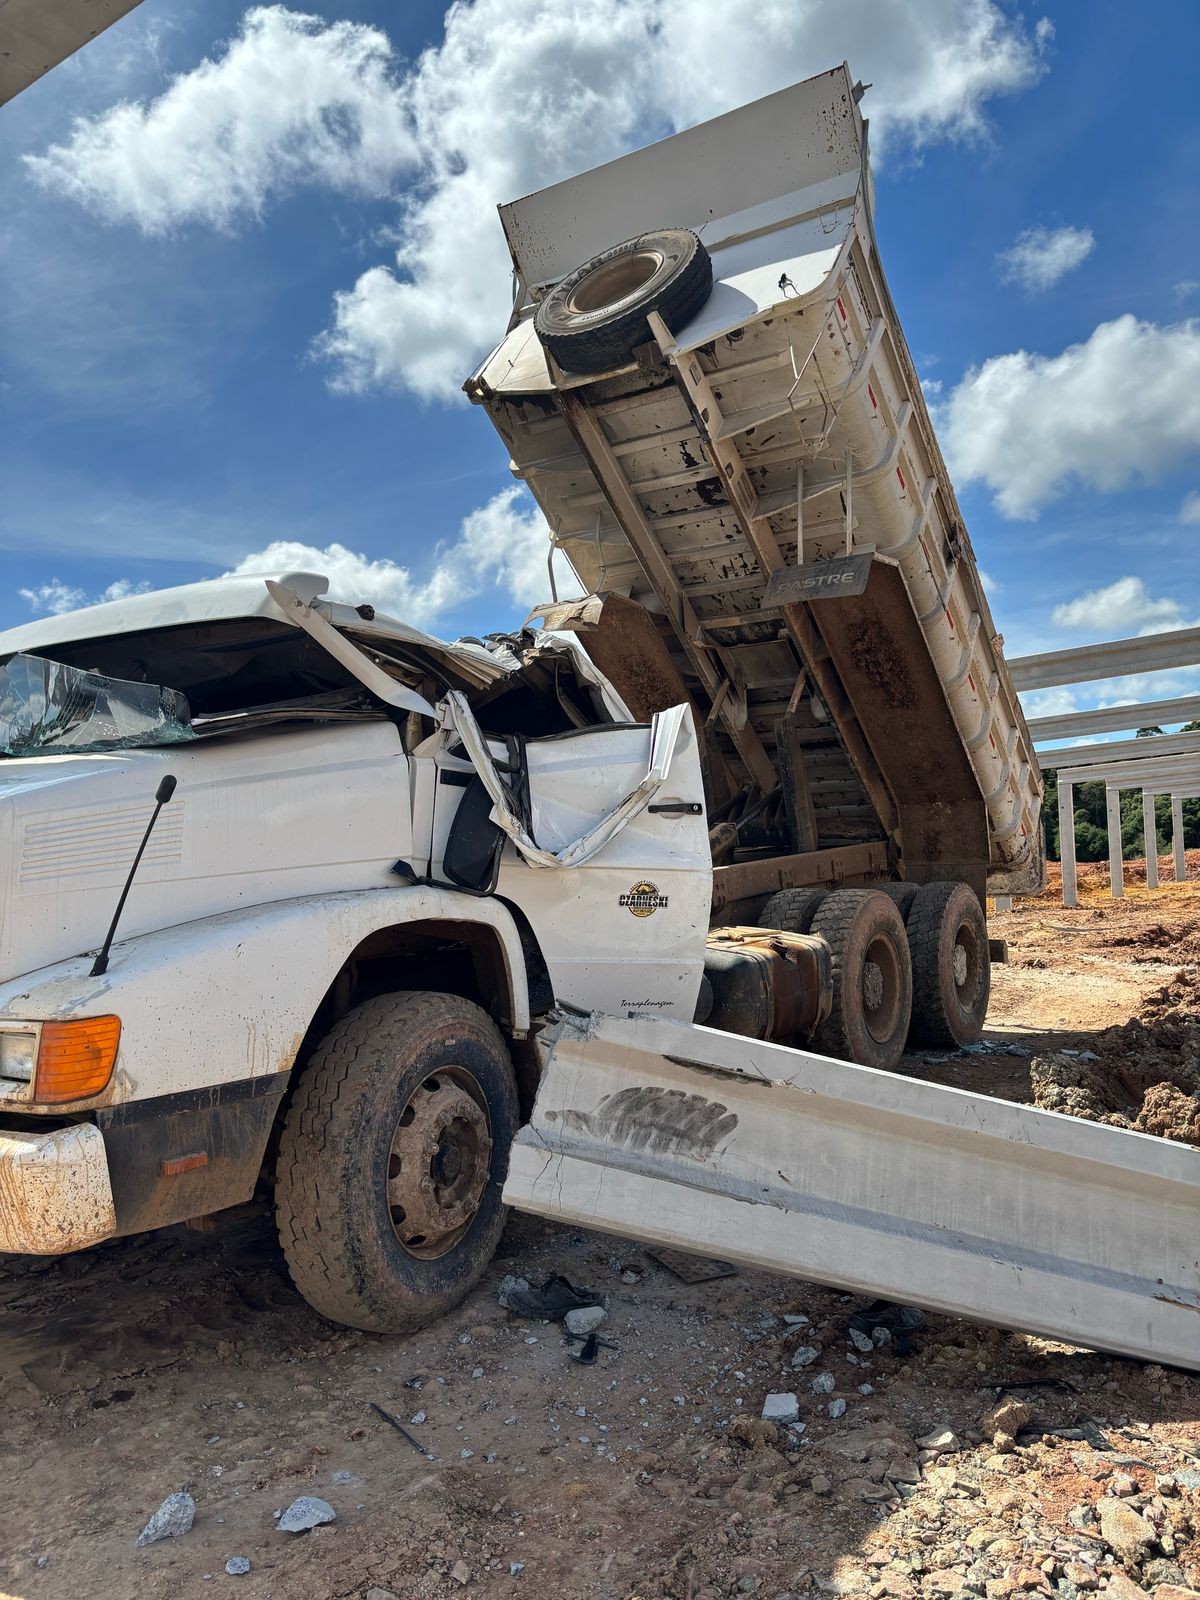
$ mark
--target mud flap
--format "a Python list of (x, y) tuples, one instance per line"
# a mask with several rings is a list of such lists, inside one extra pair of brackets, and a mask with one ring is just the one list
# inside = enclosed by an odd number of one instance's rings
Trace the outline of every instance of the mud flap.
[(503, 1200), (519, 1210), (759, 1267), (1094, 1348), (1200, 1370), (1200, 1149), (919, 1081), (669, 1019), (562, 1014), (538, 1040), (543, 1070), (532, 1118), (514, 1143)]

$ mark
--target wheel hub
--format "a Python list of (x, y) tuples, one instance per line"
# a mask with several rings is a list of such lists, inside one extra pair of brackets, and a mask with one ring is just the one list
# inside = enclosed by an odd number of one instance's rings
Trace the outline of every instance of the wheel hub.
[(626, 254), (595, 268), (576, 287), (567, 300), (567, 309), (573, 314), (589, 314), (620, 303), (635, 296), (661, 269), (666, 259), (660, 250), (644, 249)]
[(409, 1253), (427, 1260), (445, 1254), (465, 1232), (477, 1210), (489, 1178), (492, 1144), (486, 1111), (453, 1072), (443, 1071), (419, 1084), (400, 1115), (389, 1152), (387, 1202), (396, 1237)]
[(953, 975), (956, 986), (960, 988), (966, 984), (969, 972), (969, 960), (967, 951), (962, 943), (955, 943), (953, 955)]
[(868, 961), (864, 964), (863, 979), (863, 997), (866, 1008), (870, 1011), (877, 1011), (882, 1002), (884, 993), (884, 981), (882, 971), (875, 961)]

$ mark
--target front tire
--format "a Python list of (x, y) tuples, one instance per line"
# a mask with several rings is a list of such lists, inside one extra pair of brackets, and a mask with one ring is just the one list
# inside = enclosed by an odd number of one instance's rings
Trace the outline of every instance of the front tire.
[(519, 1116), (515, 1079), (507, 1049), (493, 1021), (476, 1005), (460, 997), (424, 992), (380, 996), (354, 1009), (326, 1035), (301, 1073), (283, 1127), (277, 1168), (276, 1211), (281, 1243), (295, 1286), (315, 1310), (332, 1321), (377, 1333), (410, 1332), (453, 1308), (479, 1279), (497, 1247), (508, 1214), (499, 1197)]

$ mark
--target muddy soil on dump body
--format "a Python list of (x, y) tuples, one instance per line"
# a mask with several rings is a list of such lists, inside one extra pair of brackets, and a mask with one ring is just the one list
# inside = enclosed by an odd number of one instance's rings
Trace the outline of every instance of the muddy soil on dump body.
[[(456, 1314), (410, 1338), (376, 1338), (330, 1327), (309, 1311), (290, 1286), (265, 1208), (228, 1219), (211, 1235), (180, 1230), (124, 1241), (19, 1277), (0, 1276), (0, 1595), (192, 1598), (232, 1593), (253, 1600), (440, 1600), (460, 1594), (693, 1600), (859, 1593), (873, 1600), (1006, 1600), (1024, 1595), (1180, 1600), (1180, 1586), (1200, 1587), (1200, 1378), (928, 1314), (914, 1332), (863, 1350), (849, 1297), (807, 1283), (750, 1272), (688, 1285), (631, 1243), (514, 1217), (488, 1276)], [(1080, 1113), (1148, 1124), (1158, 1108), (1152, 1083), (1178, 1084), (1195, 1039), (1200, 889), (1136, 890), (1114, 906), (1096, 876), (1069, 914), (1048, 895), (992, 922), (1012, 956), (998, 972), (987, 1051), (910, 1057), (909, 1071), (1026, 1100), (1075, 1091)], [(608, 1296), (607, 1347), (594, 1367), (576, 1365), (559, 1326), (517, 1318), (497, 1305), (496, 1286), (508, 1271), (537, 1280), (555, 1270)], [(191, 1532), (138, 1551), (133, 1540), (162, 1499), (186, 1484), (198, 1506)], [(274, 1514), (305, 1493), (329, 1501), (337, 1521), (296, 1536), (277, 1531)], [(770, 1391), (795, 1392), (805, 1430), (797, 1435), (756, 1421)], [(1035, 1062), (1073, 1062), (1080, 1082), (1051, 1081)], [(227, 1559), (249, 1558), (248, 1575), (226, 1576)]]

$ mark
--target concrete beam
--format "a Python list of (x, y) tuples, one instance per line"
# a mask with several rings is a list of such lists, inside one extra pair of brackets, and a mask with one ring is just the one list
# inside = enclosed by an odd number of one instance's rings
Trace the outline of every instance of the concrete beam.
[(1182, 755), (1200, 755), (1200, 732), (1151, 736), (1141, 739), (1120, 740), (1103, 743), (1065, 746), (1059, 749), (1038, 749), (1038, 761), (1043, 770), (1071, 767), (1098, 766), (1112, 766), (1127, 760), (1143, 764), (1149, 760)]
[(1123, 863), (1123, 851), (1121, 834), (1120, 797), (1119, 789), (1110, 786), (1106, 791), (1106, 820), (1109, 849), (1110, 887), (1112, 898), (1119, 898), (1124, 896)]
[(1154, 793), (1150, 788), (1143, 790), (1142, 802), (1143, 809), (1144, 849), (1146, 868), (1147, 888), (1158, 888), (1158, 850)]
[(0, 0), (0, 105), (6, 103), (130, 11), (139, 0)]
[(1200, 760), (1194, 755), (1162, 756), (1152, 761), (1117, 761), (1108, 766), (1101, 764), (1057, 768), (1059, 786), (1066, 782), (1077, 783), (1100, 781), (1126, 788), (1153, 786), (1158, 793), (1177, 792), (1180, 787), (1200, 783)]
[(1011, 660), (1008, 667), (1018, 692), (1091, 681), (1133, 673), (1171, 669), (1200, 663), (1200, 627), (1032, 655)]
[(1179, 883), (1186, 880), (1187, 872), (1184, 836), (1184, 821), (1182, 811), (1183, 796), (1176, 794), (1171, 794), (1172, 844), (1175, 882)]
[(1028, 726), (1035, 743), (1061, 738), (1082, 737), (1158, 725), (1164, 725), (1200, 720), (1200, 694), (1165, 700), (1037, 717), (1028, 720)]
[(1069, 780), (1065, 781), (1060, 777), (1058, 788), (1058, 813), (1063, 902), (1065, 907), (1072, 908), (1078, 905), (1076, 862), (1075, 828), (1072, 785)]

